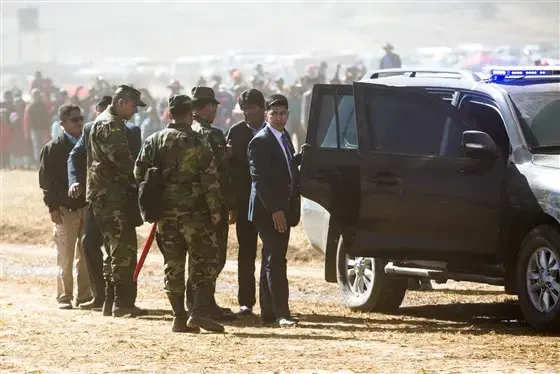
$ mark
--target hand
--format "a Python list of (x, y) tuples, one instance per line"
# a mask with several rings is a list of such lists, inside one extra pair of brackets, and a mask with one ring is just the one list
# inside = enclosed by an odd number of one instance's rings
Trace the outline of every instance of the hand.
[(302, 153), (303, 154), (305, 150), (311, 148), (311, 145), (307, 143), (304, 143), (301, 147), (300, 153)]
[(236, 223), (237, 219), (237, 215), (235, 211), (231, 210), (230, 212), (229, 210), (229, 224), (231, 225)]
[(82, 193), (82, 189), (80, 183), (73, 183), (70, 187), (68, 193), (69, 196), (73, 198), (78, 198)]
[(274, 213), (273, 212), (272, 216), (275, 228), (279, 233), (284, 233), (288, 228), (286, 219), (285, 215), (283, 211), (278, 211)]
[(216, 225), (221, 221), (221, 215), (219, 214), (212, 214), (211, 217), (212, 222), (215, 226)]
[(53, 223), (58, 224), (62, 224), (62, 214), (59, 209), (57, 209), (51, 212), (50, 211), (51, 220)]
[(232, 144), (231, 145), (231, 140), (232, 139), (228, 140), (226, 147), (226, 155), (228, 158), (232, 157), (233, 153)]

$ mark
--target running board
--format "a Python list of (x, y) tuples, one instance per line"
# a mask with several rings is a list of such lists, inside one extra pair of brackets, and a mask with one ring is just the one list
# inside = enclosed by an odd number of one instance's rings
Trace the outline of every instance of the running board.
[(504, 278), (500, 277), (493, 277), (475, 274), (460, 273), (418, 268), (404, 267), (396, 266), (390, 261), (384, 268), (386, 274), (395, 275), (400, 275), (410, 277), (428, 278), (440, 282), (444, 282), (448, 280), (463, 281), (488, 284), (499, 286), (504, 286), (505, 284)]

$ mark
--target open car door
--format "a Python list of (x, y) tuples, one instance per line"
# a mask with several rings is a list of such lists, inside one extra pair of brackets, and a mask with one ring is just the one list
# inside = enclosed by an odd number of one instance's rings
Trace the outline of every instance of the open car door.
[(360, 155), (360, 200), (355, 237), (348, 254), (397, 260), (402, 259), (455, 261), (474, 256), (495, 257), (499, 249), (502, 190), (505, 184), (506, 160), (497, 158), (492, 160), (466, 156), (462, 143), (463, 132), (477, 129), (463, 118), (456, 107), (421, 88), (406, 88), (358, 82), (354, 84), (354, 91)]
[[(303, 226), (312, 243), (322, 242), (324, 247), (320, 249), (326, 251), (326, 230), (331, 217), (335, 217), (339, 221), (357, 220), (360, 194), (360, 166), (358, 150), (356, 121), (352, 85), (330, 85), (316, 84), (313, 89), (306, 140), (311, 147), (305, 151), (302, 161), (300, 172), (301, 178), (301, 189), (303, 197), (321, 206), (330, 215), (325, 223), (325, 211), (318, 212), (315, 216), (306, 213), (306, 201), (304, 201)], [(310, 236), (323, 237), (315, 240)]]

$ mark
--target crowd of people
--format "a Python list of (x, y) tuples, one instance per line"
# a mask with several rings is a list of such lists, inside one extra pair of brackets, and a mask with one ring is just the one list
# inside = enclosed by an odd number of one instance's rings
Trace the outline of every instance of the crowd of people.
[[(21, 88), (14, 88), (4, 92), (1, 104), (0, 126), (2, 135), (0, 144), (1, 168), (22, 168), (33, 169), (39, 166), (39, 151), (48, 141), (57, 137), (62, 131), (58, 110), (62, 105), (71, 104), (79, 106), (85, 119), (90, 122), (95, 116), (96, 103), (105, 95), (111, 95), (117, 88), (101, 76), (97, 77), (94, 84), (88, 88), (80, 86), (70, 92), (66, 89), (57, 87), (51, 79), (43, 76), (41, 72), (37, 71), (29, 88), (30, 101), (26, 102)], [(345, 66), (337, 65), (335, 73), (331, 76), (327, 76), (328, 64), (325, 60), (318, 64), (307, 66), (305, 74), (288, 87), (283, 78), (267, 73), (261, 64), (256, 65), (254, 73), (250, 77), (246, 77), (237, 69), (232, 69), (229, 73), (229, 77), (214, 75), (208, 78), (200, 77), (196, 85), (212, 87), (220, 103), (214, 125), (225, 133), (235, 123), (244, 117), (238, 102), (240, 94), (247, 89), (254, 88), (260, 91), (266, 96), (273, 94), (282, 94), (288, 99), (290, 107), (290, 122), (287, 128), (294, 128), (307, 121), (312, 85), (320, 83), (349, 84), (361, 78), (367, 70), (363, 64), (356, 64)], [(143, 140), (166, 125), (168, 118), (168, 107), (167, 98), (155, 98), (147, 88), (138, 88), (147, 106), (140, 108), (130, 121), (140, 128)], [(393, 45), (387, 44), (384, 48), (386, 54), (380, 62), (380, 68), (401, 67), (400, 57), (393, 50)], [(170, 95), (184, 92), (185, 88), (178, 79), (173, 79), (167, 86)]]

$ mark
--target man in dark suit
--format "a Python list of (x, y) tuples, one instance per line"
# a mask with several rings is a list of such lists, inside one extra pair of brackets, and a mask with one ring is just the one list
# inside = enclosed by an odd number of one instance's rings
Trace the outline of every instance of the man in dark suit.
[(251, 190), (251, 176), (249, 170), (249, 161), (247, 155), (248, 146), (250, 141), (265, 124), (264, 118), (265, 114), (265, 99), (262, 93), (256, 89), (250, 89), (243, 92), (239, 98), (239, 105), (243, 112), (245, 120), (237, 123), (230, 128), (226, 136), (233, 190), (237, 208), (234, 214), (236, 218), (236, 232), (239, 246), (238, 255), (238, 301), (240, 306), (239, 315), (251, 315), (256, 302), (255, 271), (255, 261), (256, 257), (258, 232), (255, 226), (248, 218), (249, 197)]
[(290, 229), (298, 224), (300, 217), (299, 171), (297, 167), (301, 159), (301, 153), (296, 156), (289, 135), (285, 129), (289, 114), (287, 98), (282, 95), (272, 95), (265, 104), (267, 125), (249, 142), (248, 153), (252, 181), (248, 217), (255, 225), (263, 243), (259, 295), (261, 311), (261, 320), (263, 324), (276, 323), (284, 327), (296, 326), (298, 321), (291, 316), (288, 303), (289, 295), (286, 260)]
[[(79, 308), (86, 309), (98, 309), (102, 307), (105, 301), (107, 285), (103, 276), (103, 254), (100, 247), (104, 244), (101, 232), (94, 217), (92, 207), (88, 206), (86, 212), (84, 222), (84, 233), (82, 240), (86, 262), (88, 269), (94, 297), (90, 303), (81, 304)], [(87, 146), (89, 135), (93, 122), (89, 122), (84, 127), (83, 135), (70, 153), (68, 160), (68, 170), (69, 196), (84, 196), (85, 194), (87, 163)], [(128, 131), (127, 136), (129, 146), (133, 157), (136, 158), (141, 148), (141, 131), (139, 127), (127, 121), (126, 126)], [(101, 113), (111, 104), (112, 96), (104, 96), (96, 103), (96, 109), (97, 115)], [(111, 303), (107, 303), (108, 310), (104, 311), (104, 315), (111, 316)]]

